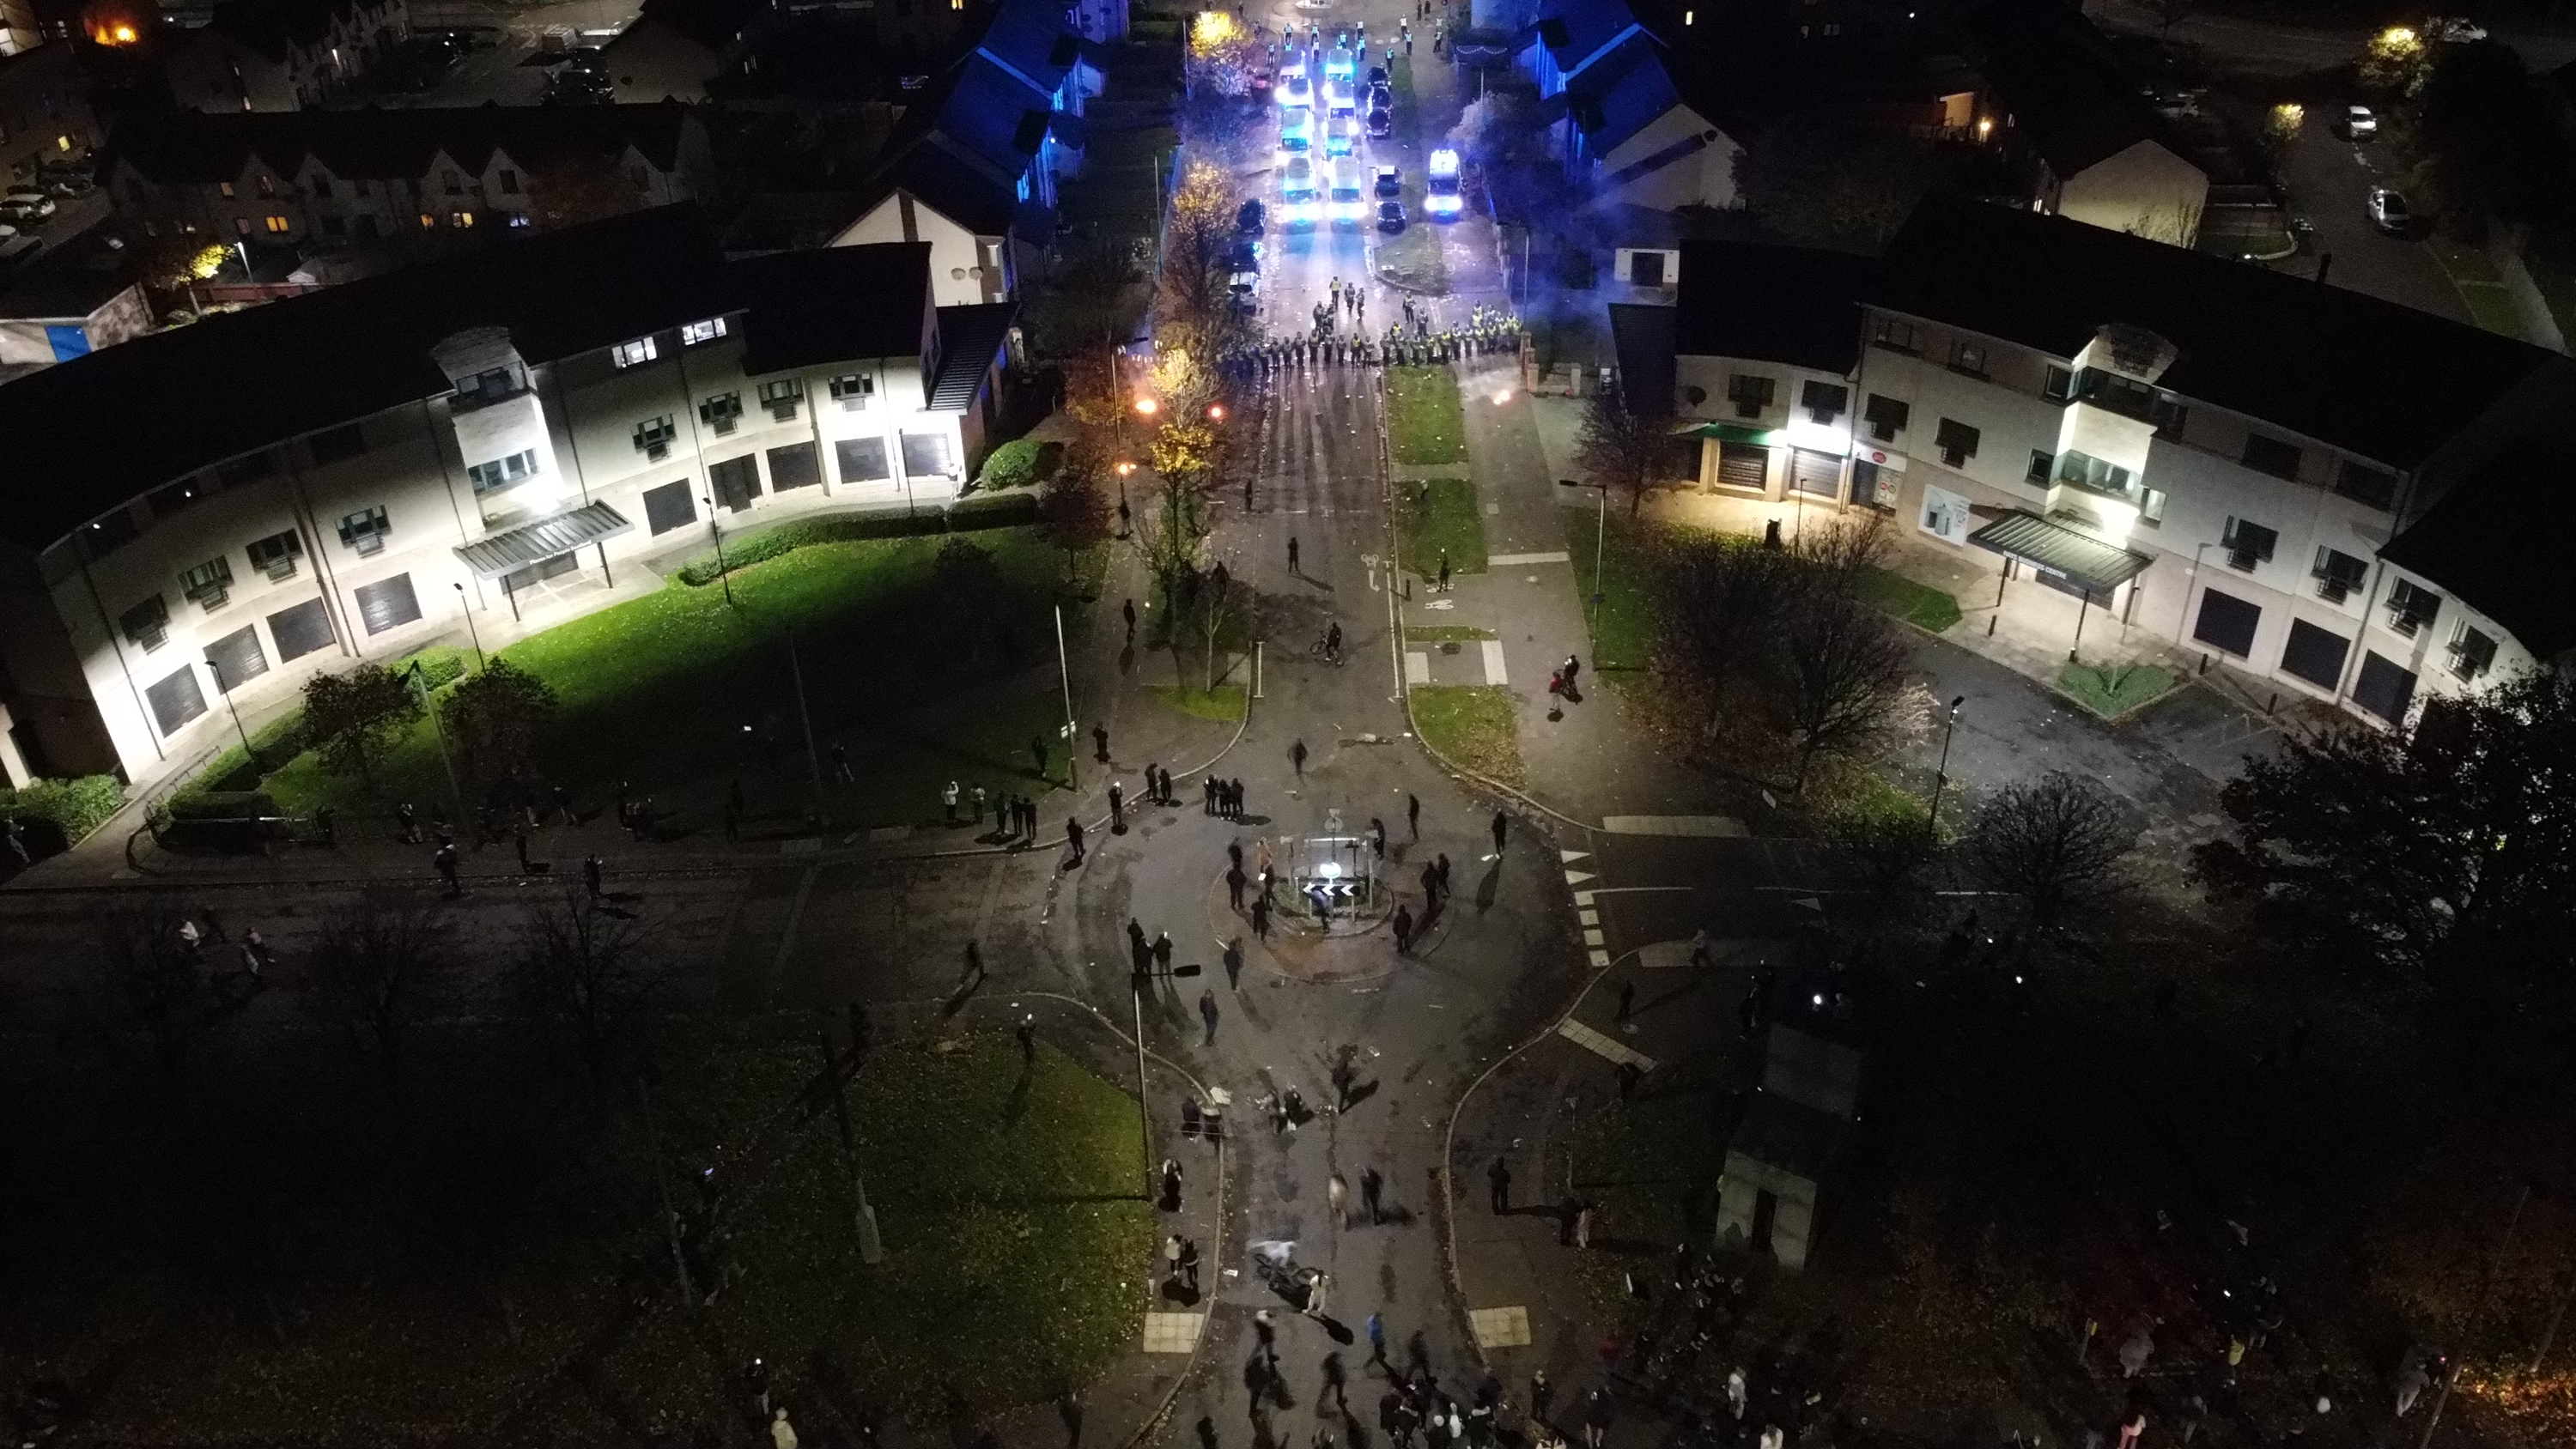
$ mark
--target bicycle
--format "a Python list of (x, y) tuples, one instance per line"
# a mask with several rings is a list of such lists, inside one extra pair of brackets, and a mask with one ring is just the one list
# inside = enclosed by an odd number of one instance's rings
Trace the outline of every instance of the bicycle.
[(1346, 661), (1346, 654), (1329, 634), (1318, 638), (1309, 646), (1309, 656), (1317, 661), (1334, 667), (1341, 667)]

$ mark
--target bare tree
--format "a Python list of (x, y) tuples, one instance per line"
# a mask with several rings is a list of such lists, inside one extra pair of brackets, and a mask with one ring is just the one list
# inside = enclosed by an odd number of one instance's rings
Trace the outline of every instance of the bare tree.
[(1204, 692), (1212, 692), (1217, 679), (1217, 662), (1221, 646), (1228, 631), (1241, 615), (1245, 588), (1224, 574), (1221, 563), (1216, 570), (1211, 570), (1198, 590), (1194, 610), (1194, 621), (1202, 638), (1205, 675)]
[(1798, 752), (1793, 794), (1802, 794), (1816, 759), (1822, 755), (1854, 756), (1870, 752), (1903, 732), (1911, 686), (1908, 644), (1887, 616), (1833, 574), (1816, 572), (1804, 579), (1790, 608), (1783, 636), (1781, 707)]
[(2115, 890), (2123, 861), (2136, 835), (2118, 805), (2095, 783), (2061, 771), (2051, 771), (2033, 783), (2008, 785), (1995, 792), (1976, 812), (1968, 841), (1969, 853), (1990, 887), (2022, 898), (2036, 927), (2053, 927), (2070, 906)]
[(1702, 733), (1712, 737), (1718, 729), (1739, 676), (1769, 669), (1774, 661), (1778, 634), (1794, 593), (1793, 563), (1783, 552), (1761, 548), (1746, 539), (1696, 534), (1676, 545), (1669, 568), (1662, 575), (1667, 656), (1688, 672), (1704, 688), (1709, 714)]
[(410, 1032), (429, 1003), (433, 979), (449, 962), (440, 904), (426, 892), (400, 887), (367, 888), (357, 900), (324, 915), (307, 962), (317, 1007), (341, 1021), (383, 1065), (389, 1092), (400, 1105), (400, 1058)]
[(1601, 487), (1627, 491), (1632, 516), (1639, 510), (1644, 492), (1651, 484), (1668, 448), (1668, 432), (1659, 420), (1631, 412), (1616, 389), (1594, 394), (1587, 403), (1576, 455), (1577, 462)]
[(634, 915), (577, 887), (566, 887), (557, 895), (529, 906), (521, 928), (517, 965), (521, 984), (534, 1010), (568, 1030), (577, 1039), (594, 1086), (605, 1086), (615, 1059), (667, 972)]

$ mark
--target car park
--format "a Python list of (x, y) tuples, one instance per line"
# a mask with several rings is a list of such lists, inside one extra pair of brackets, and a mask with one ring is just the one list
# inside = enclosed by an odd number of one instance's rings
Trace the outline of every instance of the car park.
[(2380, 231), (2393, 235), (2404, 235), (2414, 223), (2414, 214), (2402, 194), (2391, 188), (2374, 187), (2369, 190), (2366, 206), (2369, 219)]
[(1377, 210), (1377, 225), (1380, 232), (1397, 233), (1404, 230), (1407, 222), (1405, 208), (1400, 200), (1386, 200), (1379, 203)]
[(2372, 139), (2378, 134), (2379, 123), (2374, 111), (2369, 106), (2354, 104), (2343, 107), (2342, 128), (2347, 138), (2356, 142)]

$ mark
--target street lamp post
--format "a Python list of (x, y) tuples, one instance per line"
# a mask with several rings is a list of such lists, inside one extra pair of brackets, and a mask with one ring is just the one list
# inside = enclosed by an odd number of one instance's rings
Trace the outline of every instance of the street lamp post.
[(1062, 685), (1065, 710), (1063, 734), (1068, 750), (1068, 790), (1078, 793), (1078, 746), (1075, 739), (1074, 717), (1070, 691), (1069, 671), (1060, 603), (1053, 607), (1059, 651), (1060, 681)]
[(1964, 695), (1953, 698), (1949, 706), (1945, 726), (1943, 746), (1927, 817), (1927, 830), (1937, 834), (1937, 814), (1943, 787), (1946, 782), (1946, 768), (1956, 724), (1964, 702)]
[(220, 665), (212, 655), (205, 655), (205, 662), (226, 702), (252, 767), (255, 772), (258, 764), (257, 755), (239, 715), (237, 705), (233, 700)]
[(1148, 1185), (1148, 1200), (1154, 1196), (1156, 1184), (1156, 1166), (1151, 1157), (1150, 1104), (1146, 1076), (1146, 1054), (1142, 1033), (1142, 993), (1148, 980), (1196, 977), (1203, 970), (1199, 964), (1187, 963), (1164, 969), (1147, 968), (1131, 970), (1131, 993), (1140, 1113), (1140, 1139)]
[(707, 508), (711, 533), (717, 558), (720, 579), (725, 599), (729, 607), (736, 607), (730, 588), (729, 572), (725, 566), (721, 540), (721, 529), (711, 497), (702, 494), (702, 501)]
[(460, 601), (460, 609), (466, 619), (477, 656), (477, 673), (487, 672), (488, 668), (479, 638), (479, 630), (472, 618), (472, 609), (465, 597), (465, 585), (460, 581), (453, 584)]

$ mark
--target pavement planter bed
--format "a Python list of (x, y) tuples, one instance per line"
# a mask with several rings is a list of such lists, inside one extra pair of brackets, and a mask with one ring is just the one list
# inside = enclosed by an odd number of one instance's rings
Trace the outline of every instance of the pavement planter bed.
[[(801, 810), (813, 792), (786, 632), (794, 629), (804, 697), (820, 749), (845, 747), (857, 781), (831, 787), (834, 816), (872, 824), (936, 820), (939, 786), (950, 778), (999, 790), (1028, 787), (1028, 740), (1057, 733), (1062, 705), (1036, 667), (1052, 657), (1051, 608), (1063, 587), (1064, 557), (1024, 527), (938, 537), (812, 542), (730, 574), (730, 588), (677, 582), (514, 643), (498, 655), (548, 684), (560, 700), (545, 761), (549, 778), (590, 801), (622, 779), (661, 797), (663, 810), (719, 803), (732, 780), (744, 781), (752, 813)], [(261, 784), (283, 810), (301, 815), (323, 805), (368, 814), (407, 799), (430, 811), (451, 799), (435, 735), (426, 719), (395, 743), (367, 780), (326, 772), (310, 752), (281, 763)], [(1079, 629), (1085, 615), (1068, 608), (1068, 623)]]
[(1598, 547), (1601, 601), (1592, 606), (1593, 651), (1592, 668), (1605, 673), (1644, 671), (1650, 663), (1657, 628), (1654, 565), (1655, 549), (1665, 527), (1656, 523), (1612, 516), (1601, 525), (1589, 509), (1562, 509), (1569, 554), (1588, 584), (1593, 573)]
[(1424, 742), (1459, 768), (1515, 789), (1526, 789), (1527, 774), (1517, 742), (1513, 707), (1508, 693), (1500, 687), (1422, 685), (1411, 690), (1412, 708), (1416, 725)]
[(2178, 685), (2173, 673), (2152, 664), (2106, 665), (2067, 664), (2059, 674), (2058, 687), (2096, 713), (2107, 718), (2126, 714), (2164, 695)]
[(1151, 686), (1153, 694), (1165, 704), (1183, 713), (1197, 718), (1229, 722), (1245, 719), (1246, 712), (1246, 691), (1242, 684), (1220, 683), (1212, 691), (1183, 686), (1161, 685)]
[(1402, 466), (1432, 466), (1463, 463), (1467, 456), (1460, 399), (1455, 375), (1448, 366), (1401, 366), (1387, 371), (1388, 428), (1394, 464)]
[(1487, 554), (1476, 487), (1465, 478), (1431, 478), (1398, 483), (1404, 499), (1405, 518), (1402, 524), (1404, 568), (1426, 579), (1436, 579), (1444, 556), (1455, 573), (1483, 573), (1487, 567)]
[(1867, 597), (1885, 611), (1904, 621), (1937, 635), (1959, 622), (1962, 614), (1956, 599), (1951, 594), (1885, 569), (1873, 568), (1864, 574), (1862, 588)]

